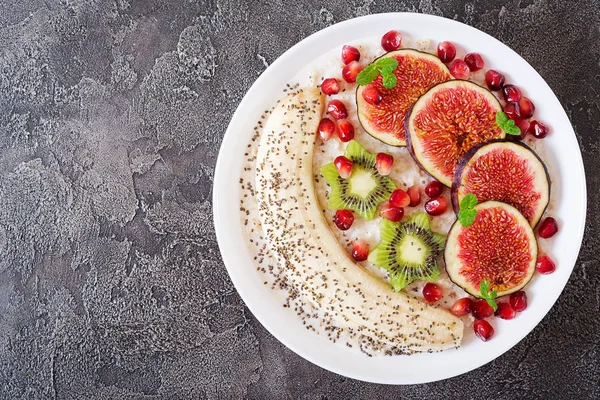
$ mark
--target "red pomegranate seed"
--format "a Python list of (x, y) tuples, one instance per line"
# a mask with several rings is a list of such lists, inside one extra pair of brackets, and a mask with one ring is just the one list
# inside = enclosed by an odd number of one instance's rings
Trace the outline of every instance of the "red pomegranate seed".
[(531, 135), (537, 139), (541, 139), (545, 138), (548, 134), (549, 132), (549, 128), (544, 124), (535, 120), (534, 120), (530, 123), (528, 131)]
[(546, 239), (551, 237), (555, 235), (558, 231), (558, 226), (557, 222), (554, 218), (550, 217), (546, 217), (542, 222), (538, 230), (538, 235), (542, 238)]
[(369, 85), (364, 88), (362, 92), (362, 96), (365, 101), (370, 104), (375, 105), (379, 104), (380, 103), (382, 99), (382, 95), (380, 91), (377, 87), (373, 85)]
[(399, 207), (407, 207), (410, 203), (410, 196), (404, 190), (400, 189), (396, 189), (391, 193), (389, 201), (392, 206)]
[(443, 63), (448, 63), (455, 59), (456, 53), (456, 48), (452, 43), (447, 41), (443, 41), (438, 44), (437, 48), (437, 52), (438, 56)]
[(510, 84), (509, 84), (502, 86), (502, 91), (505, 101), (510, 102), (518, 102), (521, 98), (521, 92), (519, 88), (514, 85)]
[(450, 72), (455, 78), (459, 79), (468, 80), (471, 72), (467, 64), (463, 60), (459, 59), (454, 59), (456, 60), (452, 61), (449, 67)]
[(504, 84), (505, 80), (505, 79), (504, 75), (497, 71), (491, 69), (486, 72), (485, 78), (486, 82), (486, 83), (489, 89), (492, 90), (497, 90), (501, 89)]
[(388, 52), (397, 50), (401, 47), (402, 36), (400, 32), (393, 30), (391, 30), (384, 34), (381, 40), (381, 45), (384, 50)]
[(344, 45), (342, 48), (342, 53), (341, 57), (344, 64), (348, 64), (353, 61), (359, 61), (360, 57), (360, 53), (358, 49), (355, 47), (348, 45)]
[(421, 196), (419, 186), (417, 185), (412, 185), (407, 191), (407, 192), (410, 197), (410, 201), (409, 205), (410, 207), (414, 207), (420, 204), (421, 200)]
[(424, 190), (425, 193), (428, 197), (433, 198), (440, 196), (443, 192), (444, 186), (439, 182), (440, 181), (434, 180), (429, 183), (426, 186)]
[(369, 251), (369, 247), (367, 242), (363, 240), (357, 240), (353, 243), (352, 250), (352, 257), (357, 261), (365, 261), (368, 257)]
[(404, 209), (397, 207), (391, 205), (390, 202), (384, 202), (381, 207), (380, 211), (380, 215), (385, 218), (393, 222), (398, 222), (403, 218), (404, 214)]
[(518, 102), (520, 111), (519, 117), (524, 118), (529, 118), (533, 116), (535, 110), (535, 106), (531, 100), (529, 98), (522, 96)]
[(344, 179), (348, 179), (350, 176), (352, 172), (353, 165), (353, 161), (352, 161), (344, 156), (339, 156), (334, 159), (334, 164), (340, 176)]
[(502, 319), (508, 320), (512, 319), (516, 316), (516, 312), (513, 308), (510, 303), (506, 302), (499, 302), (500, 303), (497, 303), (498, 308), (495, 312), (495, 315)]
[(426, 283), (426, 284), (423, 288), (422, 292), (424, 297), (427, 302), (432, 302), (439, 301), (443, 296), (443, 292), (441, 288), (437, 284), (433, 283)]
[(546, 255), (541, 255), (543, 256), (538, 257), (536, 268), (539, 273), (544, 274), (544, 275), (553, 273), (555, 271), (556, 267), (555, 263)]
[(333, 220), (335, 224), (340, 230), (344, 231), (350, 228), (354, 221), (354, 216), (351, 210), (337, 210), (334, 216)]
[(386, 176), (390, 174), (393, 164), (394, 160), (393, 156), (387, 153), (380, 152), (376, 156), (376, 168), (379, 174), (383, 176)]
[(448, 201), (444, 196), (440, 196), (426, 202), (424, 207), (426, 212), (430, 215), (437, 216), (441, 215), (447, 211), (448, 205)]
[(321, 86), (321, 90), (324, 94), (329, 95), (331, 95), (339, 93), (340, 87), (338, 80), (335, 78), (327, 78), (322, 82)]
[(349, 83), (353, 83), (356, 82), (357, 75), (363, 70), (363, 66), (362, 66), (356, 61), (352, 61), (343, 68), (342, 72), (342, 76), (345, 81)]
[(337, 100), (332, 100), (328, 103), (327, 108), (328, 113), (335, 119), (337, 120), (345, 118), (347, 118), (348, 114), (347, 110), (343, 102), (339, 100), (335, 99)]
[(527, 135), (530, 124), (528, 120), (519, 118), (520, 117), (515, 117), (513, 120), (515, 121), (515, 125), (520, 128), (521, 134), (519, 135), (510, 135), (508, 134), (506, 135), (508, 139), (519, 141), (524, 139)]
[(459, 316), (463, 316), (468, 314), (472, 312), (473, 302), (470, 298), (466, 297), (458, 300), (453, 304), (451, 311), (454, 315)]
[(335, 132), (336, 130), (336, 123), (328, 118), (323, 118), (319, 124), (318, 131), (319, 135), (323, 141), (326, 141), (330, 139)]
[(493, 336), (494, 332), (494, 330), (492, 326), (487, 321), (483, 320), (479, 320), (474, 322), (474, 331), (477, 337), (479, 337), (482, 341), (487, 342)]
[(351, 122), (345, 119), (342, 119), (338, 121), (338, 136), (342, 142), (347, 142), (353, 139), (354, 137), (354, 127)]
[(494, 313), (493, 307), (489, 305), (485, 299), (480, 299), (474, 302), (472, 311), (473, 315), (476, 319), (483, 319), (492, 316)]
[(479, 53), (468, 53), (464, 58), (465, 63), (467, 64), (471, 72), (474, 72), (479, 70), (482, 69), (484, 65), (484, 61), (482, 57)]
[(516, 292), (511, 294), (510, 296), (510, 300), (509, 300), (512, 307), (515, 311), (520, 312), (524, 311), (527, 307), (527, 296), (525, 292), (523, 291), (518, 291)]
[(509, 102), (504, 106), (503, 110), (507, 115), (509, 118), (515, 120), (519, 118), (520, 111), (519, 104), (514, 102)]

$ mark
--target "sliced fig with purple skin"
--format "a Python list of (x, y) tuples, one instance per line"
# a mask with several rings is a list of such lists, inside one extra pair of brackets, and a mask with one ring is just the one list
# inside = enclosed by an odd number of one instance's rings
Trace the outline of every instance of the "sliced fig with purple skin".
[[(430, 54), (411, 49), (402, 49), (388, 53), (379, 58), (385, 58), (394, 57), (398, 62), (398, 66), (394, 73), (397, 80), (394, 88), (388, 89), (384, 88), (381, 74), (371, 83), (365, 86), (359, 86), (356, 93), (357, 110), (359, 120), (365, 131), (378, 140), (393, 146), (406, 146), (405, 120), (408, 110), (421, 95), (437, 84), (453, 79), (448, 69), (437, 57)], [(367, 88), (371, 89), (373, 87), (377, 88), (381, 94), (382, 98), (377, 104), (369, 104), (363, 97), (363, 91)]]
[(529, 222), (532, 227), (536, 226), (548, 205), (550, 194), (550, 180), (546, 166), (536, 153), (526, 145), (518, 142), (500, 140), (481, 144), (468, 151), (461, 159), (456, 169), (451, 191), (453, 208), (458, 213), (460, 201), (469, 193), (475, 194), (479, 202), (491, 200), (499, 201), (514, 206)]
[(407, 145), (410, 153), (420, 167), (446, 186), (451, 186), (455, 170), (461, 157), (474, 146), (495, 139), (503, 139), (506, 135), (498, 126), (496, 122), (496, 113), (502, 110), (502, 106), (494, 95), (486, 89), (470, 81), (458, 80), (453, 80), (436, 85), (417, 100), (410, 111), (406, 119)]
[(457, 220), (449, 231), (444, 256), (447, 273), (453, 282), (475, 297), (481, 298), (480, 285), (483, 280), (490, 281), (490, 290), (496, 290), (498, 297), (518, 291), (530, 281), (535, 271), (538, 251), (535, 235), (527, 219), (514, 207), (504, 203), (493, 201), (487, 201), (474, 206), (477, 212), (473, 224), (469, 226), (463, 226)]

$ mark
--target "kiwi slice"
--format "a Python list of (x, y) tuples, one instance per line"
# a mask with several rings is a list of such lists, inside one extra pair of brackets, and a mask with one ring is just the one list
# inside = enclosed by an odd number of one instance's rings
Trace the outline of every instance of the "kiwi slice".
[(406, 218), (399, 222), (392, 222), (383, 218), (380, 227), (381, 240), (369, 255), (368, 261), (389, 271), (389, 277), (394, 290), (399, 291), (415, 280), (430, 282), (437, 281), (440, 277), (440, 272), (438, 268), (438, 257), (444, 248), (446, 240), (445, 236), (431, 231), (428, 215), (421, 213), (415, 213), (412, 217)]
[(331, 188), (328, 201), (328, 208), (332, 210), (350, 209), (366, 220), (372, 220), (375, 216), (378, 205), (389, 198), (391, 192), (397, 188), (388, 176), (381, 176), (376, 169), (376, 155), (369, 153), (357, 141), (351, 140), (348, 144), (344, 155), (353, 162), (352, 174), (346, 179), (342, 179), (333, 163), (326, 164), (321, 169), (321, 173)]

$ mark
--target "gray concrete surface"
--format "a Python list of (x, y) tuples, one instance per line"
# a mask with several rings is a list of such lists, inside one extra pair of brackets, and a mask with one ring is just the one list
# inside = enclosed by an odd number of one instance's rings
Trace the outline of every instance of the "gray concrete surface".
[[(415, 398), (437, 399), (600, 398), (600, 201), (600, 140), (600, 2), (596, 0), (566, 1), (435, 1), (331, 0), (323, 3), (304, 0), (266, 2), (211, 0), (200, 1), (5, 0), (0, 3), (0, 399), (138, 399), (229, 398), (286, 399)], [(229, 120), (239, 101), (257, 76), (287, 48), (317, 30), (351, 17), (388, 11), (413, 11), (441, 15), (470, 24), (502, 40), (529, 61), (553, 87), (575, 127), (587, 169), (589, 212), (582, 252), (564, 293), (542, 323), (522, 342), (486, 367), (447, 381), (409, 387), (380, 386), (350, 380), (313, 366), (282, 346), (254, 319), (233, 288), (220, 258), (211, 217), (211, 185), (219, 146)]]

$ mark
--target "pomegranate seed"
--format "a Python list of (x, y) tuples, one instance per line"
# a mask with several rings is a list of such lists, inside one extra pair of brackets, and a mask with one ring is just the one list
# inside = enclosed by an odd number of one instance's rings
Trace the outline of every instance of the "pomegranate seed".
[(514, 85), (510, 84), (508, 84), (503, 86), (502, 91), (505, 101), (510, 102), (518, 102), (521, 98), (521, 92), (519, 88)]
[(329, 95), (331, 95), (339, 93), (340, 87), (338, 80), (335, 78), (327, 78), (322, 82), (321, 86), (321, 90), (324, 94)]
[(357, 261), (365, 261), (368, 257), (369, 251), (369, 247), (367, 242), (363, 240), (357, 240), (353, 243), (352, 250), (352, 257)]
[(459, 79), (468, 80), (470, 76), (470, 70), (467, 64), (463, 60), (459, 59), (454, 59), (456, 60), (452, 61), (449, 67), (450, 72), (455, 78)]
[(403, 218), (404, 214), (404, 209), (397, 207), (391, 205), (390, 202), (384, 202), (381, 207), (380, 211), (380, 215), (385, 218), (393, 222), (398, 222)]
[(483, 320), (479, 320), (474, 322), (474, 331), (477, 337), (479, 337), (482, 341), (486, 342), (493, 336), (494, 332), (494, 330), (492, 326), (487, 321)]
[(343, 102), (339, 100), (335, 99), (337, 100), (332, 100), (328, 103), (327, 108), (328, 113), (335, 119), (337, 120), (345, 118), (347, 118), (348, 114), (347, 110)]
[(473, 315), (476, 319), (483, 319), (492, 316), (494, 313), (493, 307), (489, 305), (485, 299), (480, 299), (474, 302), (472, 311)]
[(350, 176), (352, 172), (353, 165), (353, 161), (352, 161), (344, 156), (339, 156), (334, 159), (334, 164), (340, 176), (344, 179), (348, 179)]
[(443, 297), (443, 293), (441, 287), (434, 283), (427, 283), (423, 288), (422, 292), (424, 297), (427, 302), (433, 302), (438, 301)]
[(353, 83), (356, 82), (357, 75), (363, 70), (363, 67), (356, 61), (352, 61), (343, 68), (342, 72), (342, 76), (345, 81), (349, 83)]
[(382, 95), (380, 91), (377, 87), (373, 85), (369, 85), (364, 88), (362, 92), (362, 96), (365, 101), (370, 104), (375, 105), (379, 104), (380, 103), (382, 99)]
[(538, 230), (538, 235), (542, 238), (546, 239), (551, 237), (555, 235), (558, 231), (558, 226), (557, 222), (554, 218), (550, 217), (546, 217), (542, 222)]
[(497, 71), (491, 69), (486, 72), (485, 78), (486, 82), (486, 83), (489, 89), (492, 90), (498, 90), (502, 88), (504, 84), (505, 80), (505, 79), (504, 75)]
[(410, 201), (409, 205), (410, 207), (414, 207), (420, 204), (421, 200), (421, 196), (420, 191), (418, 185), (412, 185), (407, 191), (407, 192), (410, 197)]
[(527, 296), (525, 292), (523, 291), (518, 291), (516, 292), (511, 294), (510, 296), (510, 300), (509, 300), (512, 307), (515, 311), (520, 312), (524, 311), (527, 307)]
[(544, 124), (535, 120), (534, 120), (530, 123), (528, 131), (531, 135), (537, 139), (541, 139), (545, 138), (548, 134), (549, 132), (549, 128)]
[(455, 59), (456, 53), (456, 48), (452, 43), (447, 41), (443, 41), (438, 44), (437, 48), (437, 52), (438, 56), (443, 63), (448, 63)]
[(516, 315), (516, 311), (513, 308), (510, 303), (506, 302), (501, 302), (497, 303), (498, 308), (495, 313), (495, 315), (502, 319), (509, 320), (513, 319)]
[(459, 316), (463, 316), (468, 314), (472, 312), (473, 302), (470, 298), (466, 297), (458, 300), (453, 304), (451, 311), (454, 315)]
[(409, 195), (404, 190), (400, 189), (396, 189), (391, 193), (389, 201), (392, 206), (399, 207), (405, 207), (409, 205), (411, 200)]
[(424, 190), (425, 193), (428, 197), (433, 198), (440, 196), (443, 192), (444, 187), (439, 181), (435, 180), (427, 184)]
[(342, 119), (338, 121), (338, 136), (342, 142), (347, 142), (353, 139), (354, 137), (354, 127), (351, 122), (345, 119)]
[(546, 255), (541, 255), (543, 256), (538, 257), (536, 268), (539, 273), (544, 274), (544, 275), (553, 273), (555, 271), (556, 267), (555, 263)]
[(349, 210), (337, 210), (334, 216), (333, 220), (335, 224), (340, 230), (344, 231), (350, 228), (354, 221), (354, 217), (353, 213)]
[(336, 130), (336, 123), (328, 118), (323, 118), (319, 124), (318, 131), (319, 135), (323, 141), (325, 141), (329, 140)]
[(444, 196), (440, 196), (426, 202), (424, 207), (426, 212), (430, 215), (437, 216), (441, 215), (447, 211), (448, 205), (448, 201)]
[(482, 57), (479, 53), (468, 53), (464, 58), (465, 63), (467, 64), (471, 72), (474, 72), (479, 70), (483, 68), (484, 64), (484, 61)]
[(360, 57), (360, 53), (358, 49), (355, 47), (348, 45), (344, 45), (342, 48), (342, 53), (341, 57), (344, 64), (348, 64), (353, 61), (359, 61)]
[(535, 110), (535, 106), (531, 100), (529, 98), (522, 96), (518, 102), (520, 111), (519, 117), (524, 118), (529, 118), (533, 116)]
[(386, 176), (390, 174), (394, 160), (393, 156), (387, 153), (380, 152), (376, 156), (376, 168), (379, 174), (383, 176)]
[(510, 119), (515, 120), (519, 118), (520, 110), (519, 104), (514, 102), (509, 102), (504, 106), (503, 110), (507, 115)]
[(521, 133), (520, 135), (506, 135), (508, 139), (514, 140), (517, 141), (523, 140), (527, 135), (530, 124), (528, 120), (516, 117), (514, 118), (515, 124), (520, 129)]
[(396, 50), (400, 48), (402, 39), (402, 36), (400, 32), (393, 30), (391, 30), (384, 34), (381, 40), (381, 45), (384, 50), (388, 52)]

